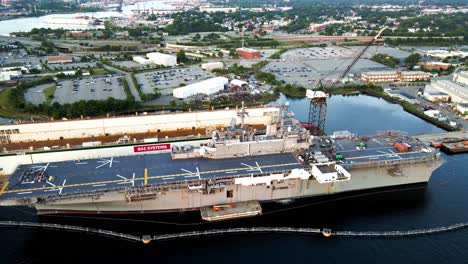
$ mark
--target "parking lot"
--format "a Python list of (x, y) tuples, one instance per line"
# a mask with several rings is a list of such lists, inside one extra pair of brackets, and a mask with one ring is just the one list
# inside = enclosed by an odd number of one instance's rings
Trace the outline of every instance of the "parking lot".
[(199, 66), (193, 66), (191, 67), (174, 69), (170, 69), (139, 73), (135, 75), (137, 81), (140, 85), (142, 92), (147, 94), (154, 93), (155, 89), (163, 95), (172, 95), (172, 89), (175, 88), (180, 87), (181, 84), (185, 84), (185, 85), (202, 81), (209, 78), (214, 77), (213, 73), (205, 71)]
[(55, 84), (51, 83), (49, 84), (45, 84), (34, 87), (27, 90), (24, 95), (26, 102), (29, 102), (35, 105), (38, 105), (45, 102), (45, 96), (43, 92), (43, 90), (54, 85)]
[[(117, 78), (125, 78), (120, 76), (108, 76), (104, 77), (89, 77), (75, 78), (73, 79), (60, 81), (57, 86), (52, 102), (57, 102), (61, 104), (76, 102), (82, 100), (104, 100), (111, 97), (118, 99), (125, 99), (126, 97), (122, 84)], [(54, 84), (45, 84), (47, 85), (42, 85), (31, 88), (25, 93), (25, 100), (34, 104), (37, 105), (45, 102), (45, 97), (42, 91), (46, 88), (51, 86)]]
[[(272, 61), (263, 68), (263, 70), (274, 74), (278, 80), (283, 80), (287, 83), (308, 87), (315, 87), (320, 79), (324, 83), (332, 82), (338, 78), (352, 62), (357, 51), (353, 49), (341, 47), (329, 47), (321, 48), (316, 47), (312, 48), (306, 48), (291, 50), (282, 54), (281, 59)], [(377, 63), (368, 59), (360, 59), (351, 69), (350, 74), (355, 74), (368, 71), (380, 71), (391, 70), (390, 67)], [(358, 81), (358, 77), (353, 79)]]

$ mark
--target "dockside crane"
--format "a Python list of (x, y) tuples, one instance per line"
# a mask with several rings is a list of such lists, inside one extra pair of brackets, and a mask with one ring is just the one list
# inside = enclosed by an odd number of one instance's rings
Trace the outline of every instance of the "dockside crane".
[(122, 12), (123, 0), (119, 0), (119, 4), (116, 9), (117, 12)]
[(382, 32), (388, 27), (384, 27), (377, 33), (357, 55), (352, 61), (346, 68), (331, 85), (325, 87), (320, 79), (315, 90), (309, 89), (306, 92), (306, 97), (310, 99), (310, 103), (308, 119), (308, 123), (304, 126), (310, 131), (311, 135), (316, 136), (321, 136), (325, 135), (325, 129), (327, 106), (327, 101), (328, 95), (325, 91), (335, 88), (349, 73), (353, 67), (363, 55), (369, 48), (373, 44), (382, 42), (381, 37)]

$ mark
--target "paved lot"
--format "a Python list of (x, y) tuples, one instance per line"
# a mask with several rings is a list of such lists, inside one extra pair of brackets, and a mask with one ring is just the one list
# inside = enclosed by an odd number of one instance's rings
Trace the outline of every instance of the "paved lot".
[(26, 91), (24, 95), (26, 102), (29, 102), (35, 105), (38, 105), (43, 103), (47, 100), (45, 100), (45, 96), (43, 92), (44, 89), (50, 87), (54, 85), (53, 83), (51, 84), (47, 84), (41, 85), (31, 88)]
[(182, 84), (189, 84), (198, 82), (215, 76), (210, 72), (204, 71), (199, 65), (185, 68), (171, 69), (162, 70), (140, 73), (135, 75), (137, 80), (140, 85), (142, 92), (147, 94), (154, 93), (155, 88), (163, 95), (172, 95), (172, 89), (178, 87)]
[(122, 84), (121, 86), (116, 78), (119, 78), (115, 76), (108, 78), (108, 82), (106, 82), (106, 77), (91, 77), (81, 78), (81, 80), (76, 79), (63, 81), (59, 84), (63, 86), (58, 86), (54, 96), (53, 102), (57, 102), (61, 104), (66, 103), (71, 103), (83, 100), (104, 100), (111, 97), (118, 99), (125, 99), (126, 97)]
[[(79, 79), (77, 78), (60, 81), (55, 92), (52, 102), (57, 102), (61, 104), (76, 102), (82, 100), (104, 100), (111, 97), (118, 99), (125, 99), (126, 97), (123, 87), (117, 79), (125, 77), (114, 76), (109, 78), (105, 77), (83, 77)], [(25, 94), (25, 101), (38, 105), (45, 102), (45, 97), (42, 91), (46, 88), (50, 87), (54, 84), (46, 84), (30, 88)]]
[[(387, 54), (391, 56), (395, 57), (399, 59), (403, 59), (409, 56), (411, 53), (406, 51), (391, 47), (383, 46), (371, 46), (366, 52), (363, 56), (365, 57), (363, 58), (371, 58), (374, 54), (378, 53), (383, 54)], [(357, 52), (361, 51), (365, 47), (361, 46), (352, 46), (354, 47), (350, 47)]]
[(18, 63), (24, 66), (27, 65), (38, 65), (40, 64), (40, 60), (44, 61), (48, 59), (45, 57), (38, 57), (30, 55), (22, 55), (26, 52), (20, 50), (20, 54), (16, 54), (12, 52), (0, 52), (0, 66), (5, 65), (14, 64)]
[(118, 66), (130, 68), (141, 68), (145, 66), (133, 61), (113, 61), (112, 64), (114, 64)]
[[(352, 59), (312, 59), (305, 57), (301, 60), (285, 59), (285, 61), (281, 60), (273, 61), (266, 65), (263, 70), (274, 74), (278, 80), (283, 80), (287, 83), (299, 85), (306, 87), (315, 87), (320, 79), (325, 83), (332, 82), (345, 70), (347, 66), (351, 64)], [(391, 68), (372, 61), (368, 59), (360, 59), (349, 72), (352, 74), (368, 71), (378, 71), (391, 70)]]

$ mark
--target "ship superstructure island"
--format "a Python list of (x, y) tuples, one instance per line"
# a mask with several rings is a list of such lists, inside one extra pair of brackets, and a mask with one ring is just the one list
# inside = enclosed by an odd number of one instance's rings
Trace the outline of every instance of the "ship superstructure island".
[[(383, 132), (371, 137), (359, 137), (346, 131), (336, 132), (329, 136), (324, 134), (319, 121), (306, 128), (288, 110), (287, 105), (276, 107), (212, 111), (137, 117), (124, 117), (137, 122), (156, 121), (184, 119), (183, 124), (193, 129), (206, 128), (206, 136), (196, 136), (153, 142), (98, 146), (12, 154), (0, 156), (0, 166), (5, 174), (10, 175), (0, 191), (0, 203), (4, 206), (33, 206), (39, 214), (72, 213), (103, 214), (155, 213), (200, 210), (203, 219), (208, 221), (260, 214), (262, 203), (295, 199), (387, 187), (394, 187), (428, 182), (431, 175), (443, 162), (438, 151), (412, 137), (400, 132)], [(51, 131), (59, 131), (58, 127), (70, 126), (77, 129), (63, 129), (56, 134), (66, 138), (71, 133), (84, 134), (77, 130), (87, 124), (86, 130), (92, 131), (91, 122), (97, 122), (107, 135), (113, 131), (111, 124), (123, 124), (117, 119), (60, 121), (28, 125), (44, 126)], [(22, 130), (29, 124), (0, 126), (4, 132), (8, 130), (9, 136), (2, 139), (14, 141), (16, 136), (25, 140)], [(127, 129), (119, 125), (118, 133), (137, 129), (127, 121)], [(143, 131), (160, 130), (162, 126), (144, 126)], [(314, 100), (325, 100), (317, 93), (308, 97)], [(314, 106), (321, 108), (320, 103), (313, 102)], [(260, 125), (263, 129), (254, 128)]]

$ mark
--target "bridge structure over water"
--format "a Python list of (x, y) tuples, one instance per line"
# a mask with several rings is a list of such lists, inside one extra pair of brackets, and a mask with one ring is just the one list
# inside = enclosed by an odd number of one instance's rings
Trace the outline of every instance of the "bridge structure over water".
[(216, 229), (197, 231), (156, 235), (149, 235), (139, 236), (123, 233), (108, 230), (79, 226), (65, 225), (50, 223), (27, 222), (11, 221), (0, 221), (0, 227), (23, 227), (30, 228), (53, 229), (57, 230), (79, 232), (97, 235), (101, 235), (124, 240), (136, 242), (142, 242), (147, 244), (153, 241), (161, 241), (197, 237), (234, 234), (251, 233), (290, 233), (322, 235), (326, 237), (334, 236), (339, 237), (402, 237), (422, 235), (428, 235), (456, 230), (468, 227), (468, 222), (457, 223), (455, 224), (424, 229), (383, 231), (333, 231), (329, 229), (282, 227), (250, 227), (236, 228)]

